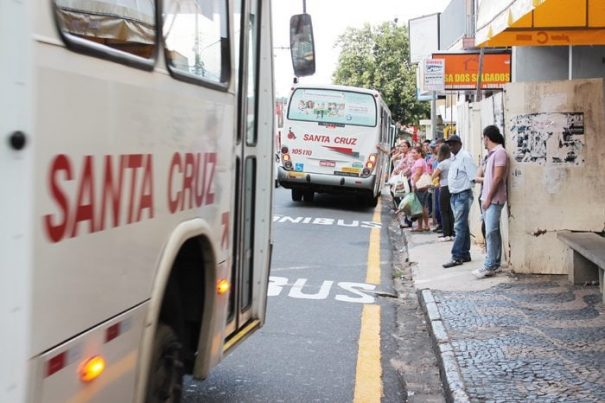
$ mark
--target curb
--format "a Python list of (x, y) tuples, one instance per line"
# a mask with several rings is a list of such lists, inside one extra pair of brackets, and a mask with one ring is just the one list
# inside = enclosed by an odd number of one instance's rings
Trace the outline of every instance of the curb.
[(429, 324), (428, 328), (433, 342), (433, 347), (439, 363), (440, 371), (446, 394), (446, 400), (449, 402), (459, 402), (463, 403), (470, 402), (469, 397), (465, 389), (461, 372), (458, 365), (451, 343), (442, 319), (436, 302), (430, 289), (418, 290), (419, 300)]

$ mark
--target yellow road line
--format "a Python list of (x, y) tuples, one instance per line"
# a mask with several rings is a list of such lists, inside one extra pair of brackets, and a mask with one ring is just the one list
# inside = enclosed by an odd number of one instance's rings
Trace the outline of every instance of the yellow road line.
[[(380, 228), (372, 228), (370, 234), (367, 267), (366, 283), (379, 285), (381, 278), (380, 261), (381, 261), (380, 254)], [(380, 224), (381, 220), (381, 203), (380, 199), (374, 213), (372, 221)]]
[(363, 403), (380, 402), (382, 394), (382, 378), (380, 343), (380, 305), (374, 305), (366, 304), (363, 308), (358, 352), (354, 398), (354, 403)]
[[(382, 395), (382, 377), (380, 339), (380, 322), (381, 310), (380, 305), (364, 305), (362, 313), (356, 372), (354, 403), (368, 403), (373, 402), (380, 403)], [(380, 284), (381, 275), (380, 260), (380, 228), (371, 228), (368, 256), (366, 282), (372, 284)], [(374, 212), (373, 221), (377, 223), (381, 223), (381, 206), (380, 201)]]

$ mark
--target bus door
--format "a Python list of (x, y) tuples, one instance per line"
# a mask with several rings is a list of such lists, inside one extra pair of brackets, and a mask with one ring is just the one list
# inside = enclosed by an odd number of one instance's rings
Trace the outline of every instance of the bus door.
[[(231, 335), (242, 329), (252, 320), (252, 308), (254, 293), (259, 293), (258, 287), (252, 287), (255, 274), (254, 260), (255, 236), (254, 229), (257, 180), (259, 172), (258, 168), (257, 151), (258, 72), (260, 33), (260, 0), (237, 0), (235, 8), (242, 10), (239, 18), (235, 18), (235, 37), (239, 38), (236, 44), (236, 92), (238, 96), (238, 124), (235, 156), (235, 193), (233, 215), (232, 287), (230, 296), (226, 335)], [(226, 343), (226, 350), (230, 345)]]

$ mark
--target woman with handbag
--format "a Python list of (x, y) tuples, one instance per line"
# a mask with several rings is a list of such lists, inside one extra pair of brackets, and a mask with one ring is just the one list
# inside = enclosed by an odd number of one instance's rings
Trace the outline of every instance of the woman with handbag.
[(413, 147), (410, 152), (414, 160), (414, 164), (411, 170), (411, 176), (412, 188), (422, 205), (422, 215), (418, 220), (418, 228), (411, 230), (414, 232), (421, 232), (430, 231), (428, 220), (428, 192), (432, 182), (429, 172), (428, 166), (423, 155), (423, 149), (421, 146)]

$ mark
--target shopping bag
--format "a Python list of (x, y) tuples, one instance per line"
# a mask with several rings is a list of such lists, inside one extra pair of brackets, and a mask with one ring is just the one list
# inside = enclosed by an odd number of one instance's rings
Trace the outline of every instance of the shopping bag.
[(423, 208), (422, 204), (416, 194), (417, 193), (411, 193), (413, 194), (413, 198), (411, 204), (411, 211), (410, 216), (413, 218), (422, 216), (423, 212)]
[(407, 216), (411, 218), (415, 218), (421, 216), (423, 211), (423, 207), (418, 198), (414, 192), (410, 192), (405, 195), (400, 203), (399, 207), (399, 211), (401, 211)]
[(392, 192), (394, 197), (402, 197), (406, 194), (410, 192), (409, 183), (407, 178), (401, 174), (396, 175), (392, 175), (389, 180), (389, 184), (391, 185)]

